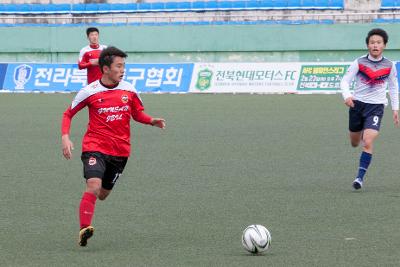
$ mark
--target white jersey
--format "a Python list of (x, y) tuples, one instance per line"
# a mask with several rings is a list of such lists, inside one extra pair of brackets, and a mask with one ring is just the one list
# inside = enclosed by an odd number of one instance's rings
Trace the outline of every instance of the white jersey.
[[(361, 102), (373, 104), (383, 104), (387, 105), (388, 101), (386, 95), (386, 90), (389, 84), (389, 92), (392, 110), (399, 110), (399, 90), (397, 78), (397, 73), (395, 63), (383, 57), (377, 60), (372, 58), (368, 55), (365, 55), (355, 60), (350, 66), (343, 78), (340, 84), (343, 98), (346, 99), (350, 97)], [(355, 87), (352, 95), (350, 91), (350, 85), (354, 78), (355, 80)]]

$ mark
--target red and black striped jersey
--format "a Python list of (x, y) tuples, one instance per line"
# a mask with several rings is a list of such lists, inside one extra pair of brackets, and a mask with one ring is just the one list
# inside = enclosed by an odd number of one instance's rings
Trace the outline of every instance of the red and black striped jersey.
[[(386, 91), (388, 87), (390, 96), (392, 109), (397, 111), (399, 108), (399, 93), (397, 77), (397, 72), (395, 63), (384, 57), (378, 59), (374, 59), (368, 55), (365, 55), (355, 60), (348, 69), (341, 82), (341, 87), (343, 98), (346, 99), (350, 97), (365, 103), (376, 104), (387, 104), (388, 102), (386, 95)], [(350, 85), (354, 78), (355, 82), (354, 92), (350, 92)]]

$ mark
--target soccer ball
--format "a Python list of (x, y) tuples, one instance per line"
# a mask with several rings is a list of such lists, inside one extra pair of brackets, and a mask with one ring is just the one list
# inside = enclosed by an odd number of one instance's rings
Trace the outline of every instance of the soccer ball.
[(271, 244), (271, 235), (269, 231), (264, 226), (260, 225), (250, 225), (243, 231), (242, 238), (242, 243), (244, 247), (247, 251), (252, 253), (255, 254), (261, 253), (267, 250)]

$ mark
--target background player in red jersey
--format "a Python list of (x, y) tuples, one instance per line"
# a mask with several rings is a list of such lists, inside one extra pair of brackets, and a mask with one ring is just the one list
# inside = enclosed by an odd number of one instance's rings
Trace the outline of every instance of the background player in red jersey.
[(91, 27), (86, 30), (87, 37), (89, 41), (89, 45), (82, 48), (80, 52), (78, 65), (79, 69), (87, 69), (87, 85), (101, 78), (102, 74), (99, 65), (98, 61), (101, 51), (107, 46), (99, 44), (99, 31), (96, 27)]
[(79, 246), (86, 246), (88, 239), (93, 235), (94, 229), (91, 225), (97, 199), (102, 200), (106, 199), (123, 170), (130, 154), (130, 117), (141, 123), (156, 126), (160, 128), (165, 128), (165, 120), (161, 118), (153, 118), (145, 113), (141, 99), (132, 84), (122, 80), (124, 74), (126, 53), (114, 47), (110, 47), (103, 50), (99, 59), (100, 68), (103, 74), (102, 78), (90, 84), (78, 92), (71, 105), (63, 114), (62, 127), (62, 147), (64, 158), (71, 159), (73, 146), (69, 136), (72, 117), (83, 108), (87, 106), (89, 113), (89, 122), (87, 131), (83, 138), (81, 159), (83, 163), (84, 175), (86, 182), (86, 189), (82, 197), (79, 208), (80, 229), (79, 238)]

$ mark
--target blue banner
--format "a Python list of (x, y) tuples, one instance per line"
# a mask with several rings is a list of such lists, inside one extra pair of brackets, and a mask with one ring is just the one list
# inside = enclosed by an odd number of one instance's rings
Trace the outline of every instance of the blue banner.
[(9, 64), (1, 64), (0, 62), (0, 91), (3, 87), (3, 84), (5, 76), (6, 76), (7, 66)]
[[(75, 92), (86, 86), (86, 70), (79, 70), (76, 64), (47, 64), (25, 63), (17, 63), (15, 64), (8, 64), (3, 86), (0, 87), (4, 90), (27, 92), (33, 91), (46, 92)], [(126, 64), (126, 69), (124, 79), (133, 84), (139, 92), (188, 92), (190, 85), (193, 69), (193, 63), (186, 63), (182, 64)], [(1, 80), (1, 67), (0, 69), (0, 82)]]
[(190, 86), (194, 63), (186, 63), (184, 64), (127, 64), (124, 79), (127, 81), (132, 83), (139, 92), (188, 92)]
[(4, 82), (3, 89), (14, 91), (36, 91), (45, 92), (54, 91), (58, 92), (69, 91), (78, 91), (86, 85), (87, 78), (86, 75), (86, 70), (79, 70), (76, 64), (46, 64), (24, 63), (18, 63), (14, 64), (8, 64), (7, 73)]

